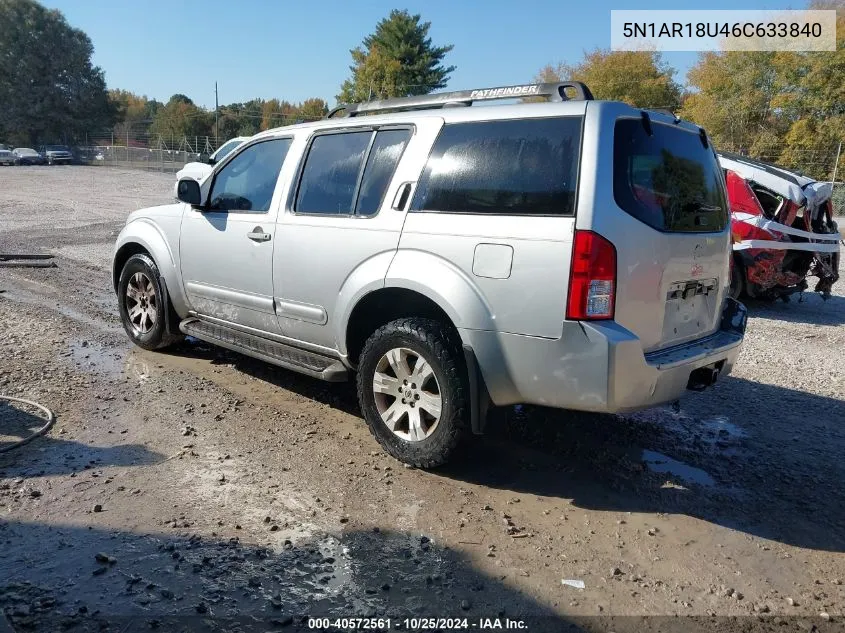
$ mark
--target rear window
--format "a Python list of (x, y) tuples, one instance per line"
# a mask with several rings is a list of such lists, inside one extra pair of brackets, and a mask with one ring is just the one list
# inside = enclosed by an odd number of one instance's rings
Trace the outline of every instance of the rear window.
[(412, 210), (479, 214), (574, 215), (581, 137), (582, 117), (558, 117), (560, 118), (507, 120), (450, 124), (445, 126), (434, 145), (414, 198)]
[(354, 212), (355, 194), (359, 176), (372, 135), (371, 130), (315, 136), (307, 156), (300, 183), (295, 209), (297, 213), (348, 214)]
[(616, 121), (614, 137), (614, 197), (619, 207), (639, 220), (660, 231), (671, 232), (720, 232), (725, 228), (727, 221), (727, 205), (719, 165), (711, 148), (703, 145), (699, 135), (675, 126), (652, 122), (650, 136), (641, 119), (626, 118)]
[(385, 193), (412, 132), (407, 128), (399, 129), (365, 130), (318, 135), (313, 140), (303, 168), (295, 208), (298, 213), (340, 214), (375, 215), (381, 206)]

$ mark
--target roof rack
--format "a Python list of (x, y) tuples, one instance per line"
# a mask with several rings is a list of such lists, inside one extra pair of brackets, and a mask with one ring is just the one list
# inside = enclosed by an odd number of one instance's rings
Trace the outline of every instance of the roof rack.
[[(431, 94), (409, 97), (384, 99), (356, 104), (342, 104), (329, 111), (325, 118), (334, 118), (338, 116), (353, 117), (360, 114), (390, 111), (406, 111), (450, 107), (469, 106), (478, 101), (488, 101), (500, 99), (540, 97), (546, 97), (548, 101), (592, 100), (594, 96), (584, 83), (576, 81), (517, 85)], [(566, 93), (567, 88), (574, 92), (574, 97)]]

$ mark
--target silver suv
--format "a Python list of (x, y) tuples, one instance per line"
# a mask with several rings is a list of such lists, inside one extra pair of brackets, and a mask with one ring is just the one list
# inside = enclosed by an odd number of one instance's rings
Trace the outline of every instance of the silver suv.
[[(665, 113), (638, 110), (622, 103), (595, 101), (584, 84), (571, 82), (493, 88), (337, 107), (325, 120), (266, 131), (250, 139), (219, 163), (201, 184), (189, 178), (178, 182), (178, 203), (133, 212), (117, 239), (112, 273), (124, 328), (137, 346), (158, 349), (186, 334), (322, 380), (343, 381), (355, 373), (361, 410), (375, 438), (397, 459), (422, 468), (443, 464), (465, 436), (482, 432), (488, 406), (525, 403), (599, 412), (631, 411), (674, 401), (687, 389), (702, 390), (730, 370), (740, 350), (746, 322), (745, 308), (728, 296), (731, 239), (724, 178), (705, 131)], [(516, 98), (533, 102), (481, 108), (473, 103)]]

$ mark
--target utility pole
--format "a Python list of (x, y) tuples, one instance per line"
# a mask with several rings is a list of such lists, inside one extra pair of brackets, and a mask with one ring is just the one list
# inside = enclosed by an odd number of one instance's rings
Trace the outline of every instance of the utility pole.
[(833, 174), (832, 182), (833, 182), (835, 186), (839, 160), (841, 152), (842, 146), (842, 141), (840, 141), (837, 152), (837, 155), (834, 169)]
[(218, 143), (219, 114), (218, 93), (218, 88), (216, 80), (215, 82), (215, 145), (219, 144)]

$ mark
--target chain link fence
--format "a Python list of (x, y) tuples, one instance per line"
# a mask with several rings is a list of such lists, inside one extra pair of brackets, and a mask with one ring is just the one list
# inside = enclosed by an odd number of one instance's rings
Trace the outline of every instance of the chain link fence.
[(183, 150), (157, 149), (101, 145), (79, 146), (74, 153), (79, 163), (96, 166), (106, 166), (147, 170), (168, 173), (174, 173), (180, 170), (186, 163), (200, 160), (200, 154)]
[(76, 163), (95, 166), (108, 166), (174, 173), (179, 171), (187, 162), (198, 161), (214, 152), (226, 139), (218, 141), (211, 137), (188, 137), (164, 139), (160, 136), (139, 136), (125, 139), (96, 139), (91, 142), (71, 148)]
[(832, 201), (835, 215), (841, 217), (845, 217), (845, 182), (835, 182), (833, 185)]

